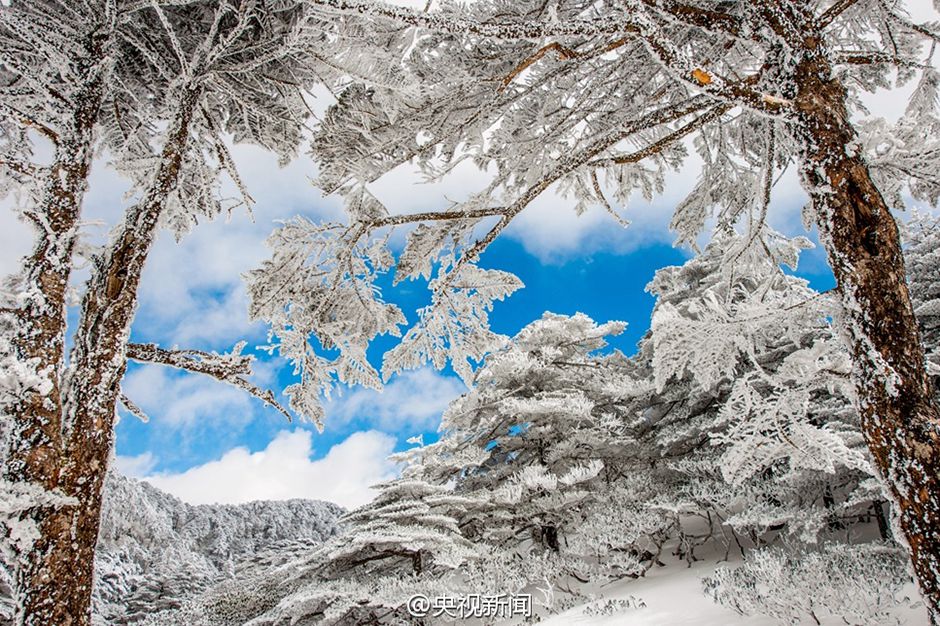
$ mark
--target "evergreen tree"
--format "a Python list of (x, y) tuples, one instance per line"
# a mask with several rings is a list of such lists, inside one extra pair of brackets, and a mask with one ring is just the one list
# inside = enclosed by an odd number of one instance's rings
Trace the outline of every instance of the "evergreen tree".
[[(0, 361), (5, 366), (0, 409), (3, 511), (3, 556), (14, 575), (14, 590), (21, 624), (88, 623), (94, 558), (103, 483), (112, 450), (117, 403), (140, 415), (140, 410), (119, 388), (129, 359), (174, 367), (209, 376), (237, 386), (290, 415), (270, 393), (247, 381), (253, 358), (241, 354), (242, 344), (227, 355), (129, 344), (141, 273), (159, 229), (167, 228), (180, 238), (198, 222), (235, 208), (219, 194), (221, 177), (233, 178), (247, 205), (251, 200), (236, 171), (225, 141), (251, 141), (287, 158), (296, 153), (309, 112), (301, 91), (318, 80), (311, 63), (300, 52), (315, 49), (324, 31), (299, 0), (165, 1), (106, 0), (77, 3), (39, 0), (0, 7), (0, 108), (5, 112), (0, 127), (0, 193), (14, 192), (21, 216), (36, 227), (36, 241), (19, 274), (6, 279), (0, 298)], [(78, 244), (84, 232), (81, 208), (93, 155), (104, 150), (115, 159), (115, 167), (130, 180), (133, 200), (100, 250)], [(66, 314), (74, 268), (81, 257), (89, 261), (90, 276), (80, 288), (79, 316), (66, 359)], [(37, 156), (46, 145), (52, 147), (53, 159), (47, 166)], [(295, 411), (315, 417), (313, 407), (295, 401)]]

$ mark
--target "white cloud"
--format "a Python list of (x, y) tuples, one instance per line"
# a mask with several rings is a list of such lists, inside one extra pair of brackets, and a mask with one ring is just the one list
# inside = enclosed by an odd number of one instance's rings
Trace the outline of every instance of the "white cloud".
[(154, 470), (157, 460), (155, 456), (148, 451), (135, 456), (126, 456), (116, 455), (114, 461), (114, 465), (119, 472), (124, 475), (137, 478), (145, 476)]
[(326, 407), (328, 427), (350, 422), (357, 418), (385, 430), (393, 431), (424, 432), (436, 428), (443, 411), (452, 400), (466, 391), (466, 387), (455, 377), (441, 375), (428, 368), (404, 372), (396, 377), (380, 391), (360, 387), (330, 402)]
[(394, 464), (387, 459), (395, 444), (394, 438), (378, 431), (359, 431), (331, 448), (323, 459), (310, 460), (313, 450), (311, 432), (302, 430), (290, 431), (280, 431), (264, 450), (253, 453), (242, 447), (232, 449), (221, 458), (176, 474), (160, 474), (147, 477), (147, 482), (192, 504), (228, 503), (235, 504), (258, 500), (280, 500), (299, 498), (326, 500), (351, 508), (367, 503), (376, 495), (369, 487), (375, 483), (393, 478), (397, 472)]

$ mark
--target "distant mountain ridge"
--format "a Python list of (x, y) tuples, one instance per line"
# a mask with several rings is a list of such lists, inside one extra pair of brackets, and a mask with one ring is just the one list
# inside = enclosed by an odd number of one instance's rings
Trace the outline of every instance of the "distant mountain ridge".
[(133, 624), (153, 612), (177, 607), (186, 599), (252, 565), (261, 553), (272, 559), (281, 551), (291, 554), (328, 539), (339, 531), (338, 518), (346, 511), (334, 503), (308, 500), (262, 501), (236, 505), (191, 505), (147, 483), (111, 472), (106, 485), (95, 567), (94, 622), (101, 625)]
[(253, 564), (259, 554), (293, 553), (326, 540), (339, 532), (338, 518), (346, 511), (334, 503), (306, 500), (260, 501), (237, 505), (191, 505), (146, 483), (112, 472), (106, 485), (96, 564), (96, 585), (94, 601), (95, 624), (112, 625), (133, 624), (150, 613), (178, 606), (187, 598)]
[[(111, 472), (106, 482), (95, 568), (94, 621), (95, 626), (119, 626), (137, 623), (149, 614), (179, 606), (188, 598), (247, 569), (271, 564), (320, 543), (339, 532), (338, 518), (346, 511), (336, 504), (313, 500), (260, 501), (237, 505), (191, 505), (144, 482)], [(10, 591), (0, 576), (0, 626), (12, 624)]]

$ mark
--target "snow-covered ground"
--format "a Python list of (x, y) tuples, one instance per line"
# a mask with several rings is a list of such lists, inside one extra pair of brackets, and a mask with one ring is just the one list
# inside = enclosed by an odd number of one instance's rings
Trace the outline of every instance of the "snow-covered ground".
[[(541, 622), (546, 626), (692, 626), (774, 626), (779, 623), (766, 616), (742, 616), (713, 602), (703, 593), (701, 578), (710, 574), (718, 564), (713, 561), (701, 561), (688, 568), (681, 564), (670, 563), (667, 567), (656, 567), (646, 577), (635, 580), (623, 580), (598, 589), (596, 593), (600, 599), (571, 609)], [(627, 608), (605, 616), (585, 614), (586, 610), (602, 607), (607, 600), (616, 599), (630, 600), (631, 598), (646, 605), (640, 608)], [(927, 626), (929, 622), (923, 605), (917, 601), (917, 606), (899, 611), (897, 617), (904, 626)], [(823, 618), (820, 623), (827, 625), (846, 624), (839, 618)], [(917, 598), (916, 593), (913, 586), (907, 590), (911, 598)]]

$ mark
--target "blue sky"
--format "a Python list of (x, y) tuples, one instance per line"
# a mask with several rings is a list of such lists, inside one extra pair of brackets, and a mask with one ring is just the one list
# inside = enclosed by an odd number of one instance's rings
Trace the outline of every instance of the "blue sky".
[[(612, 345), (628, 353), (633, 352), (636, 343), (648, 327), (654, 299), (643, 290), (657, 268), (683, 262), (688, 255), (661, 242), (624, 254), (602, 252), (574, 257), (562, 262), (545, 262), (526, 250), (517, 240), (498, 240), (483, 258), (484, 265), (514, 271), (527, 286), (507, 300), (497, 303), (492, 316), (492, 329), (511, 336), (547, 310), (568, 315), (580, 311), (598, 320), (619, 319), (628, 322), (627, 332), (611, 341)], [(152, 470), (177, 472), (217, 457), (236, 444), (254, 451), (262, 450), (278, 431), (287, 426), (282, 415), (247, 397), (245, 403), (258, 405), (253, 412), (259, 418), (248, 421), (236, 420), (221, 428), (213, 419), (191, 425), (168, 439), (168, 430), (130, 418), (122, 419), (118, 429), (118, 454), (134, 456), (150, 451), (160, 457)], [(354, 414), (335, 419), (328, 413), (325, 432), (315, 436), (318, 449), (325, 449), (340, 442), (353, 432), (373, 426), (378, 419), (367, 412), (379, 410), (374, 403), (368, 403)], [(388, 290), (388, 297), (414, 318), (414, 311), (425, 304), (427, 295), (422, 282), (403, 284), (404, 289)], [(377, 340), (370, 353), (374, 363), (379, 364), (382, 352), (394, 345), (394, 337)], [(161, 333), (150, 333), (143, 323), (135, 324), (135, 340), (159, 342)], [(292, 381), (291, 369), (280, 363), (274, 386), (282, 389)], [(399, 449), (405, 439), (419, 432), (411, 428), (416, 419), (389, 433), (397, 436)], [(206, 293), (204, 304), (209, 309), (227, 298), (225, 293)], [(437, 385), (432, 391), (449, 392), (462, 390), (462, 384), (454, 377), (452, 385)], [(208, 341), (198, 346), (221, 350), (227, 348), (232, 341)], [(263, 351), (254, 351), (262, 363), (272, 362)], [(132, 379), (143, 369), (157, 369), (133, 364)], [(160, 406), (152, 406), (153, 422), (159, 422)], [(246, 315), (242, 307), (232, 307), (231, 316)], [(192, 379), (191, 375), (180, 373), (174, 377)], [(419, 431), (429, 434), (435, 430), (431, 428)], [(380, 395), (361, 390), (359, 394)], [(351, 390), (344, 395), (348, 398), (356, 391)], [(143, 404), (155, 404), (148, 398)]]

